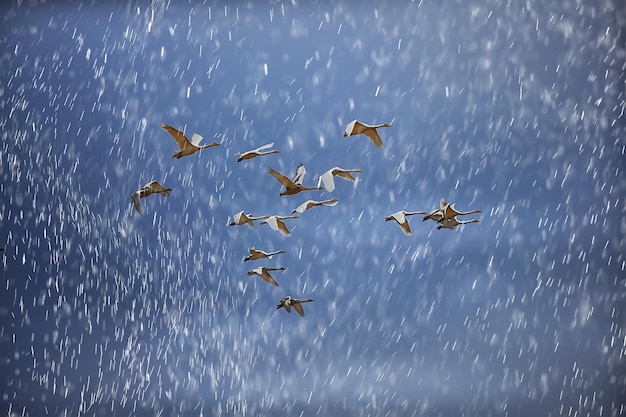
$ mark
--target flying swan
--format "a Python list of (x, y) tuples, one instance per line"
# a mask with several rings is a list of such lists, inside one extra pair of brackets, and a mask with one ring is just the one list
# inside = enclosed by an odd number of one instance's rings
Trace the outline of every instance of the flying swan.
[(131, 195), (131, 201), (133, 204), (136, 211), (141, 215), (142, 213), (140, 203), (140, 199), (145, 198), (152, 194), (156, 194), (157, 193), (165, 197), (169, 197), (169, 193), (172, 191), (172, 188), (166, 188), (161, 185), (158, 181), (152, 181)]
[(399, 226), (402, 230), (406, 236), (411, 236), (412, 232), (407, 218), (409, 216), (420, 214), (427, 214), (423, 211), (412, 212), (404, 211), (398, 211), (386, 217), (384, 221), (395, 221)]
[(321, 189), (321, 186), (329, 192), (334, 191), (335, 187), (334, 177), (336, 176), (344, 179), (350, 181), (355, 182), (358, 180), (351, 173), (360, 173), (363, 171), (360, 169), (345, 169), (338, 167), (333, 167), (321, 175), (318, 181), (318, 188)]
[(363, 134), (368, 137), (377, 148), (382, 149), (384, 148), (383, 142), (378, 133), (376, 129), (384, 127), (390, 127), (391, 125), (387, 123), (375, 125), (369, 125), (353, 120), (346, 127), (344, 133), (344, 137), (360, 134)]
[(276, 308), (277, 309), (284, 308), (289, 314), (291, 311), (291, 306), (295, 309), (301, 317), (305, 316), (304, 310), (302, 304), (302, 303), (311, 302), (315, 301), (312, 299), (303, 300), (295, 299), (289, 296), (282, 298)]
[(191, 141), (187, 138), (183, 132), (171, 126), (161, 122), (161, 127), (171, 135), (177, 143), (180, 149), (180, 151), (172, 153), (174, 158), (179, 158), (193, 154), (200, 150), (211, 147), (218, 146), (220, 145), (217, 141), (207, 145), (199, 145), (203, 138), (202, 136), (196, 133), (193, 134)]

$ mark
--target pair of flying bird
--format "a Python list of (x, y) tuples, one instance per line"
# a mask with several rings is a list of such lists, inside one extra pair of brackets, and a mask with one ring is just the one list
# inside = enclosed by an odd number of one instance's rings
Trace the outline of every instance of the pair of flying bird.
[(338, 177), (355, 183), (358, 180), (351, 174), (356, 173), (361, 173), (362, 169), (346, 169), (339, 167), (334, 167), (326, 171), (319, 177), (317, 187), (304, 186), (303, 181), (307, 171), (302, 163), (297, 167), (295, 176), (292, 179), (270, 167), (266, 170), (283, 186), (283, 190), (279, 194), (280, 196), (293, 195), (297, 194), (303, 191), (318, 190), (324, 190), (331, 192), (335, 190), (335, 186), (334, 177)]
[(424, 215), (423, 221), (432, 220), (438, 223), (437, 229), (443, 229), (444, 228), (452, 230), (456, 229), (457, 226), (466, 224), (479, 222), (479, 219), (474, 219), (465, 221), (457, 219), (457, 216), (472, 214), (481, 212), (481, 210), (459, 211), (455, 209), (454, 204), (449, 203), (444, 199), (440, 199), (440, 208), (432, 211), (429, 213), (422, 211), (413, 212), (405, 211), (399, 211), (390, 215), (385, 218), (385, 221), (395, 221), (403, 231), (406, 236), (411, 236), (412, 232), (407, 217), (410, 216), (419, 214)]
[(284, 221), (285, 219), (300, 218), (296, 215), (285, 216), (275, 215), (253, 216), (251, 214), (247, 214), (243, 211), (240, 211), (233, 216), (233, 220), (229, 222), (229, 226), (241, 225), (245, 225), (252, 229), (254, 220), (261, 220), (260, 225), (267, 224), (272, 230), (277, 231), (284, 235), (286, 237), (290, 237), (291, 234)]
[[(283, 271), (287, 268), (281, 267), (257, 267), (247, 272), (248, 276), (256, 275), (258, 276), (267, 282), (275, 286), (279, 286), (279, 285), (270, 273), (272, 271)], [(262, 259), (272, 259), (274, 255), (283, 254), (286, 252), (283, 250), (279, 250), (271, 252), (267, 252), (253, 248), (248, 248), (249, 256), (244, 258), (244, 262), (250, 261), (254, 261)]]
[[(354, 120), (348, 123), (344, 131), (344, 137), (362, 134), (369, 138), (374, 145), (379, 149), (383, 149), (384, 145), (377, 131), (377, 128), (387, 127), (391, 127), (391, 125), (387, 123), (374, 125), (370, 125)], [(238, 156), (237, 162), (251, 159), (260, 156), (278, 153), (281, 151), (275, 149), (267, 151), (269, 149), (275, 144), (271, 143), (243, 153), (237, 153), (236, 156)], [(215, 144), (206, 146), (216, 146)]]
[[(203, 149), (219, 146), (218, 141), (207, 145), (200, 145), (203, 137), (196, 133), (193, 134), (191, 140), (181, 131), (162, 122), (160, 127), (170, 134), (179, 146), (179, 150), (173, 153), (172, 157), (179, 159), (185, 156), (191, 155)], [(168, 197), (172, 189), (164, 187), (157, 181), (152, 181), (131, 195), (131, 200), (136, 211), (140, 214), (142, 213), (141, 209), (140, 200), (154, 194), (159, 194), (164, 197)]]
[[(200, 150), (220, 145), (217, 141), (207, 145), (199, 145), (203, 138), (202, 136), (196, 133), (193, 134), (191, 140), (188, 139), (183, 132), (171, 126), (161, 122), (161, 127), (167, 131), (175, 140), (179, 146), (180, 150), (174, 153), (172, 157), (179, 158), (193, 154)], [(272, 147), (275, 143), (271, 143), (259, 147), (255, 149), (241, 153), (237, 153), (236, 156), (238, 157), (237, 162), (251, 159), (260, 156), (277, 153), (281, 152), (276, 149), (270, 150), (266, 150)]]

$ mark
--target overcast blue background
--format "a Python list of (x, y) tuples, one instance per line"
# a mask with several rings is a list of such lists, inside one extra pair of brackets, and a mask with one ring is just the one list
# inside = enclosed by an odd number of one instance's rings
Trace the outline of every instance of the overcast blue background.
[[(457, 1), (405, 2), (161, 2), (16, 2), (0, 5), (0, 244), (7, 249), (1, 258), (0, 359), (2, 413), (16, 415), (433, 416), (623, 415), (626, 406), (625, 109), (625, 13), (620, 1)], [(480, 222), (449, 232), (413, 216), (410, 239), (384, 217), (398, 210), (433, 210), (442, 197), (464, 209), (481, 209)], [(269, 166), (290, 176), (301, 161), (307, 167), (306, 185), (331, 166), (362, 169), (357, 185), (338, 179), (336, 190), (279, 197), (280, 184), (265, 172)], [(289, 222), (293, 235), (288, 239), (266, 227), (227, 227), (233, 213), (288, 214), (305, 199), (339, 199), (336, 207), (314, 209)], [(177, 146), (159, 123), (164, 122), (222, 145), (179, 160), (170, 158)], [(343, 138), (344, 125), (355, 118), (367, 123), (393, 123), (380, 131), (386, 148), (380, 152), (363, 136)], [(168, 200), (154, 195), (142, 201), (144, 216), (134, 214), (129, 195), (154, 178), (174, 190)], [(306, 318), (274, 307), (287, 294), (317, 300), (305, 306)], [(281, 153), (237, 164), (235, 154), (271, 142)], [(256, 265), (287, 267), (275, 275), (279, 288), (245, 273)], [(251, 247), (288, 252), (269, 261), (241, 262)]]

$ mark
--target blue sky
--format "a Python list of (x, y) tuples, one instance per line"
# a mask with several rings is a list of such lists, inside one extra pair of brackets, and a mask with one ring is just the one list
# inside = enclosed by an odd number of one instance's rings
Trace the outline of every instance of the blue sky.
[[(84, 2), (2, 5), (0, 110), (2, 128), (0, 238), (3, 243), (0, 324), (3, 410), (17, 414), (146, 415), (517, 415), (615, 415), (624, 405), (625, 288), (624, 283), (624, 84), (623, 13), (613, 1), (500, 3), (452, 2), (279, 3), (203, 2), (89, 4)], [(384, 217), (398, 210), (433, 210), (443, 197), (463, 209), (481, 209), (480, 222), (449, 232), (413, 216), (411, 238)], [(337, 190), (279, 197), (280, 185), (265, 170), (270, 167), (291, 176), (301, 162), (307, 167), (306, 185), (333, 166), (363, 169), (356, 184), (337, 179)], [(288, 214), (305, 199), (339, 199), (336, 207), (312, 209), (290, 223), (293, 237), (286, 238), (264, 226), (228, 227), (231, 216), (242, 209), (255, 215)], [(177, 145), (160, 126), (161, 121), (222, 144), (179, 160), (170, 158)], [(352, 120), (393, 125), (379, 131), (386, 148), (380, 152), (363, 136), (343, 138), (344, 126)], [(129, 195), (154, 178), (174, 190), (167, 200), (154, 195), (142, 201), (144, 216), (134, 214)], [(304, 318), (274, 308), (284, 295), (313, 299)], [(237, 164), (235, 154), (273, 141), (280, 153)], [(245, 273), (259, 265), (287, 267), (275, 275), (279, 288)], [(287, 252), (270, 260), (242, 263), (249, 247)]]

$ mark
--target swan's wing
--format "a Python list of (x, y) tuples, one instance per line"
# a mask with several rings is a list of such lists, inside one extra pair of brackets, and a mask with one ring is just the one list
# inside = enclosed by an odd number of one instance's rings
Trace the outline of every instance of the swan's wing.
[(235, 154), (237, 156), (241, 158), (239, 159), (243, 159), (245, 157), (249, 157), (253, 155), (255, 156), (259, 153), (266, 149), (270, 148), (274, 145), (273, 141), (272, 143), (267, 144), (259, 147), (258, 148)]
[(266, 144), (259, 147), (249, 152), (260, 152), (270, 148), (274, 145), (274, 142), (271, 143), (267, 144)]
[(406, 222), (406, 218), (403, 211), (397, 211), (389, 216), (396, 220), (396, 222), (400, 225), (405, 222)]
[(275, 286), (279, 286), (279, 285), (272, 276), (267, 270), (263, 270), (263, 272), (259, 275), (262, 279), (271, 284)]
[(294, 211), (302, 214), (303, 213), (311, 207), (309, 205), (312, 200), (308, 200), (298, 206)]
[(435, 210), (424, 216), (423, 221), (429, 220), (429, 219), (434, 221), (437, 222), (441, 221), (443, 218), (443, 213), (442, 209), (437, 209), (439, 210)]
[(267, 168), (267, 172), (274, 176), (286, 189), (289, 188), (296, 188), (296, 185), (287, 177), (271, 168)]
[(290, 237), (291, 235), (290, 231), (288, 229), (285, 224), (282, 220), (277, 219), (276, 221), (277, 225), (276, 223), (277, 228), (273, 230), (276, 230), (280, 231), (285, 237)]
[(479, 219), (475, 219), (462, 221), (463, 220), (456, 220), (455, 218), (456, 222), (460, 225), (463, 225), (471, 223), (476, 223), (480, 221)]
[(443, 219), (443, 220), (440, 224), (440, 228), (446, 228), (452, 230), (454, 230), (459, 224), (459, 222), (454, 218), (450, 218), (452, 219)]
[(302, 185), (303, 180), (306, 173), (306, 170), (303, 164), (301, 164), (296, 168), (296, 173), (293, 180), (293, 183), (297, 185)]
[(457, 217), (459, 215), (465, 215), (479, 213), (482, 211), (480, 210), (475, 210), (465, 211), (461, 211), (454, 209), (456, 213)]
[(350, 136), (354, 134), (353, 132), (354, 130), (355, 124), (358, 123), (356, 119), (347, 124), (344, 132), (344, 136)]
[(412, 234), (408, 220), (404, 219), (406, 220), (403, 223), (399, 223), (399, 225), (402, 230), (406, 236), (411, 236)]
[(328, 199), (330, 200), (325, 200), (321, 202), (322, 205), (330, 207), (337, 205), (338, 201), (337, 199)]
[(243, 214), (243, 211), (236, 213), (233, 216), (232, 224), (240, 224), (241, 215)]
[(150, 190), (154, 193), (161, 193), (168, 190), (164, 187), (157, 181), (152, 181), (149, 185)]
[(368, 124), (360, 122), (357, 122), (357, 127), (358, 133), (364, 133), (361, 131), (372, 128), (374, 129), (386, 127), (391, 127), (391, 125), (387, 123), (377, 124)]
[(330, 192), (334, 191), (335, 187), (335, 185), (333, 177), (332, 170), (329, 170), (324, 173), (320, 178), (318, 182), (318, 189), (321, 183), (325, 189), (329, 192)]
[(135, 210), (141, 215), (140, 197), (138, 192), (134, 193), (133, 193), (131, 197)]
[(183, 132), (171, 126), (164, 123), (161, 123), (161, 127), (169, 133), (174, 139), (177, 143), (181, 150), (185, 148), (189, 142), (188, 138), (185, 136)]
[(303, 307), (299, 301), (295, 302), (293, 302), (293, 306), (300, 316), (304, 318), (305, 314)]
[(372, 127), (367, 129), (363, 132), (364, 136), (365, 134), (377, 148), (382, 149), (384, 148), (384, 144), (383, 144), (382, 140), (378, 134), (376, 128)]
[(270, 216), (264, 220), (264, 223), (268, 225), (272, 230), (277, 231), (278, 231), (278, 219), (274, 216)]
[(203, 136), (200, 135), (196, 133), (195, 132), (192, 136), (191, 142), (194, 146), (198, 147), (203, 139)]
[(452, 204), (447, 204), (443, 210), (443, 218), (446, 219), (453, 219), (458, 215), (460, 214), (453, 206)]
[[(349, 171), (339, 170), (337, 171), (336, 171), (335, 175), (344, 179), (347, 180), (354, 182), (356, 181), (356, 179)], [(360, 172), (360, 170), (356, 171), (357, 170), (353, 171), (351, 172)]]

